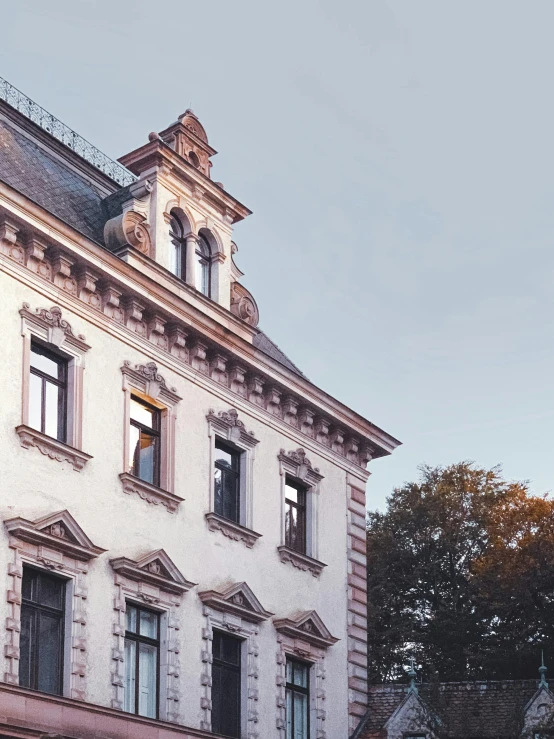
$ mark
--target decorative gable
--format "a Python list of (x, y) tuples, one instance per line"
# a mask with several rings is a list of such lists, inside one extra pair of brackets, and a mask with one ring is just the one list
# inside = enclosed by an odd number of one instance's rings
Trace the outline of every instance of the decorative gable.
[(549, 684), (545, 681), (540, 683), (536, 692), (524, 709), (524, 722), (525, 730), (524, 734), (546, 733), (546, 730), (551, 731), (554, 724), (554, 695), (547, 685)]
[(53, 550), (61, 552), (77, 560), (87, 561), (106, 551), (105, 549), (95, 546), (67, 509), (59, 512), (48, 515), (33, 522), (20, 517), (5, 520), (4, 525), (9, 534), (23, 541), (39, 546), (45, 546)]
[(404, 699), (392, 714), (384, 726), (387, 732), (387, 736), (398, 737), (422, 734), (432, 738), (436, 736), (436, 732), (441, 723), (418, 694), (417, 690), (412, 689), (408, 689), (408, 693)]
[(144, 556), (137, 561), (124, 557), (117, 558), (110, 561), (112, 568), (117, 572), (131, 580), (138, 581), (157, 587), (161, 590), (178, 595), (186, 592), (196, 585), (185, 578), (164, 550), (160, 549)]
[(330, 632), (316, 611), (313, 610), (305, 612), (298, 612), (288, 618), (274, 619), (273, 622), (277, 631), (288, 636), (296, 639), (300, 639), (314, 646), (322, 648), (326, 648), (336, 643), (339, 639), (332, 636)]
[(320, 473), (319, 468), (313, 466), (311, 462), (307, 457), (304, 449), (300, 447), (296, 450), (287, 452), (281, 448), (278, 458), (284, 471), (299, 480), (312, 487), (316, 487), (323, 477)]
[(199, 597), (203, 603), (219, 611), (230, 613), (255, 623), (259, 623), (266, 620), (274, 614), (265, 610), (250, 588), (245, 582), (230, 585), (219, 591), (215, 590), (203, 591), (198, 593)]

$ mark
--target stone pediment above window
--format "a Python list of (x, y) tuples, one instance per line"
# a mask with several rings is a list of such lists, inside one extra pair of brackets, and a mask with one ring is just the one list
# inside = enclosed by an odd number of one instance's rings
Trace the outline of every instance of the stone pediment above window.
[(313, 466), (311, 462), (307, 457), (304, 448), (298, 448), (297, 450), (287, 452), (283, 449), (280, 450), (279, 459), (285, 472), (289, 474), (298, 480), (310, 486), (315, 487), (323, 478), (319, 471), (319, 468)]
[(130, 379), (132, 386), (138, 389), (151, 398), (155, 400), (159, 400), (171, 407), (182, 399), (177, 393), (177, 389), (168, 385), (164, 377), (159, 373), (157, 365), (153, 362), (133, 365), (130, 361), (125, 360), (121, 368), (122, 374)]
[(258, 444), (259, 440), (255, 438), (254, 433), (246, 430), (244, 422), (238, 418), (238, 412), (232, 408), (227, 411), (220, 411), (216, 414), (214, 410), (210, 409), (206, 417), (216, 434), (236, 443), (245, 448), (251, 448)]
[(38, 308), (32, 311), (29, 303), (25, 302), (19, 312), (26, 325), (34, 329), (38, 329), (37, 334), (41, 335), (46, 341), (56, 346), (61, 347), (64, 342), (68, 345), (73, 347), (81, 353), (88, 351), (90, 347), (85, 340), (85, 336), (74, 332), (70, 323), (62, 317), (62, 310), (57, 306), (53, 306), (49, 309), (43, 308)]
[(8, 533), (20, 540), (61, 552), (77, 560), (86, 561), (93, 559), (107, 550), (96, 546), (92, 542), (68, 511), (64, 510), (33, 521), (29, 521), (21, 517), (5, 520), (4, 525)]
[(110, 561), (113, 570), (131, 580), (147, 583), (157, 587), (164, 591), (178, 595), (188, 591), (197, 584), (186, 579), (163, 549), (159, 549), (135, 561), (125, 557), (116, 558)]
[(244, 582), (226, 586), (220, 590), (215, 590), (203, 591), (198, 593), (200, 600), (206, 605), (216, 610), (235, 615), (252, 622), (259, 623), (268, 619), (274, 614), (265, 610), (248, 585)]
[(272, 620), (277, 631), (287, 636), (307, 642), (313, 646), (321, 648), (328, 648), (340, 640), (335, 637), (333, 637), (316, 611), (299, 612), (293, 614), (288, 618), (274, 619)]

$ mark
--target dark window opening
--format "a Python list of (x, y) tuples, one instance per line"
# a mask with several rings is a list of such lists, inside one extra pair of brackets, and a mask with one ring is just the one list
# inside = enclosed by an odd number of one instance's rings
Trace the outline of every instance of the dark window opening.
[(63, 695), (63, 658), (66, 582), (60, 578), (31, 568), (23, 567), (22, 590), (20, 650), (19, 682), (21, 686), (57, 695)]
[(214, 507), (215, 513), (240, 524), (240, 473), (241, 453), (235, 449), (217, 440), (215, 446), (214, 493)]
[(67, 360), (36, 343), (31, 342), (29, 390), (29, 425), (45, 434), (62, 442), (66, 443), (67, 411)]
[(159, 676), (160, 618), (158, 613), (127, 603), (126, 608), (126, 623), (124, 660), (125, 666), (124, 710), (130, 713), (151, 718), (158, 718), (159, 706)]
[(130, 403), (130, 421), (129, 472), (140, 479), (157, 486), (160, 486), (160, 439), (161, 411), (135, 396), (131, 396)]
[(180, 220), (175, 215), (171, 214), (170, 225), (170, 237), (173, 248), (173, 258), (172, 271), (178, 278), (184, 281), (186, 280), (186, 238), (182, 224)]
[(236, 738), (240, 737), (241, 729), (241, 652), (242, 640), (221, 632), (213, 631), (212, 696), (212, 731), (217, 734)]
[(287, 658), (286, 665), (286, 739), (309, 739), (309, 674), (310, 666), (303, 662)]
[(307, 492), (305, 487), (287, 478), (285, 485), (285, 545), (290, 548), (302, 553), (306, 554), (306, 506)]
[(195, 278), (195, 285), (197, 289), (207, 297), (210, 297), (211, 287), (211, 249), (206, 237), (201, 234), (199, 237), (196, 248), (196, 260), (195, 267), (196, 271)]

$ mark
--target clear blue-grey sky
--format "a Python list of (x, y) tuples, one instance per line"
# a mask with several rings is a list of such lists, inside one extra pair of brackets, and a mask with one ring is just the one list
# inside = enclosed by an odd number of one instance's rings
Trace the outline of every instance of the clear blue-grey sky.
[(554, 384), (554, 106), (552, 98), (554, 4), (549, 0), (468, 0), (456, 3), (439, 0), (282, 0), (278, 4), (258, 1), (122, 0), (30, 0), (2, 4), (1, 75), (114, 158), (146, 142), (149, 131), (163, 129), (192, 104), (218, 153), (212, 175), (255, 213), (236, 228), (237, 261), (260, 307), (262, 327), (314, 382), (405, 442), (390, 458), (374, 461), (369, 486), (369, 507), (382, 506), (392, 487), (414, 477), (418, 463), (438, 464), (470, 459), (488, 467), (501, 462), (508, 478), (529, 478), (538, 494), (553, 488)]

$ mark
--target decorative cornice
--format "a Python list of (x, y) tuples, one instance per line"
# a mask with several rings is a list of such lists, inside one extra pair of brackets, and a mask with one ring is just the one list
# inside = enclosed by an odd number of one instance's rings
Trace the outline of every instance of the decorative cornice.
[(144, 481), (128, 473), (121, 473), (119, 476), (122, 483), (123, 491), (127, 494), (136, 494), (148, 503), (155, 505), (163, 504), (170, 513), (174, 513), (179, 505), (184, 499), (172, 493)]
[(157, 365), (153, 362), (145, 364), (137, 364), (133, 367), (131, 361), (125, 360), (121, 368), (122, 374), (131, 378), (136, 386), (144, 387), (144, 392), (150, 397), (154, 399), (160, 398), (164, 402), (174, 405), (181, 400), (176, 388), (168, 386), (164, 377), (159, 373)]
[(49, 309), (43, 308), (36, 308), (34, 312), (30, 310), (30, 303), (24, 302), (19, 312), (22, 317), (30, 323), (37, 325), (49, 332), (49, 342), (59, 347), (65, 341), (76, 347), (81, 351), (87, 351), (91, 348), (86, 342), (84, 334), (75, 334), (69, 322), (63, 318), (61, 309), (57, 306), (53, 306)]
[(175, 565), (162, 548), (145, 556), (136, 561), (125, 557), (121, 557), (110, 560), (110, 564), (115, 571), (131, 580), (142, 582), (158, 587), (165, 592), (180, 595), (194, 587), (197, 584), (187, 580)]
[(85, 465), (93, 457), (75, 448), (46, 435), (37, 430), (25, 425), (21, 424), (15, 430), (19, 437), (21, 446), (26, 449), (33, 447), (37, 448), (43, 455), (60, 462), (66, 461), (72, 464), (74, 470), (81, 471)]
[[(328, 416), (323, 416), (319, 407), (307, 401), (301, 390), (296, 395), (287, 387), (281, 385), (243, 358), (239, 362), (226, 345), (207, 338), (189, 325), (175, 319), (175, 314), (162, 312), (150, 305), (129, 288), (123, 292), (120, 285), (114, 286), (107, 274), (99, 274), (99, 279), (86, 280), (86, 289), (79, 289), (77, 278), (81, 279), (85, 269), (91, 266), (81, 257), (67, 255), (59, 248), (48, 248), (37, 256), (35, 249), (26, 248), (33, 231), (28, 227), (23, 233), (16, 228), (15, 243), (8, 251), (0, 252), (0, 258), (7, 259), (29, 270), (35, 277), (54, 284), (72, 298), (79, 300), (89, 308), (103, 313), (105, 317), (150, 342), (157, 348), (176, 356), (178, 360), (209, 377), (211, 372), (210, 360), (213, 353), (225, 358), (232, 370), (213, 380), (244, 399), (264, 409), (269, 402), (268, 412), (304, 435), (350, 463), (364, 469), (370, 459), (389, 454), (400, 443), (376, 427), (372, 439), (348, 427), (348, 423), (344, 418), (338, 428), (344, 435), (343, 427), (347, 428), (345, 442), (341, 444), (334, 433), (334, 418), (331, 410)], [(183, 338), (175, 354), (175, 345), (163, 340), (168, 333), (162, 321), (173, 331), (181, 328)], [(150, 308), (159, 318), (156, 331), (148, 331), (144, 316)], [(201, 361), (194, 349), (196, 345), (208, 358)], [(240, 365), (242, 374), (240, 382), (232, 368)], [(291, 400), (298, 405), (298, 417), (292, 410)], [(263, 391), (266, 386), (270, 391), (266, 398)], [(16, 249), (21, 238), (23, 245), (20, 250)], [(99, 291), (102, 300), (94, 300)], [(94, 270), (101, 270), (97, 263)], [(286, 403), (280, 402), (280, 398), (286, 399)]]
[(333, 637), (317, 613), (313, 611), (302, 612), (294, 614), (288, 618), (273, 619), (274, 626), (277, 631), (291, 637), (305, 641), (314, 646), (322, 648), (326, 648), (331, 646), (338, 642), (339, 638)]
[(203, 591), (198, 593), (199, 598), (204, 604), (217, 610), (233, 614), (252, 622), (259, 623), (268, 619), (274, 614), (265, 610), (250, 588), (245, 582), (230, 585), (220, 591), (215, 590)]
[(220, 411), (216, 414), (214, 410), (210, 409), (206, 417), (209, 423), (211, 424), (215, 431), (223, 434), (230, 440), (237, 442), (240, 446), (251, 448), (258, 444), (259, 440), (255, 438), (254, 433), (246, 430), (245, 425), (238, 417), (238, 412), (232, 408), (227, 411)]
[(282, 545), (277, 547), (277, 548), (281, 562), (286, 563), (290, 563), (298, 569), (311, 572), (314, 577), (318, 577), (327, 565), (320, 561), (299, 552), (284, 545)]
[(235, 541), (243, 541), (248, 548), (252, 548), (256, 542), (262, 535), (259, 533), (240, 525), (213, 512), (205, 514), (205, 517), (210, 531), (219, 531), (227, 537)]
[(5, 520), (4, 525), (8, 533), (18, 539), (40, 546), (45, 546), (56, 551), (62, 552), (75, 559), (82, 561), (88, 561), (105, 552), (105, 549), (95, 546), (67, 510), (63, 510), (38, 519), (33, 522), (20, 517)]
[(278, 457), (286, 472), (287, 472), (299, 480), (313, 487), (317, 485), (323, 478), (319, 471), (319, 468), (313, 466), (310, 460), (306, 457), (306, 453), (303, 448), (299, 448), (295, 451), (291, 451), (287, 452), (282, 448)]

